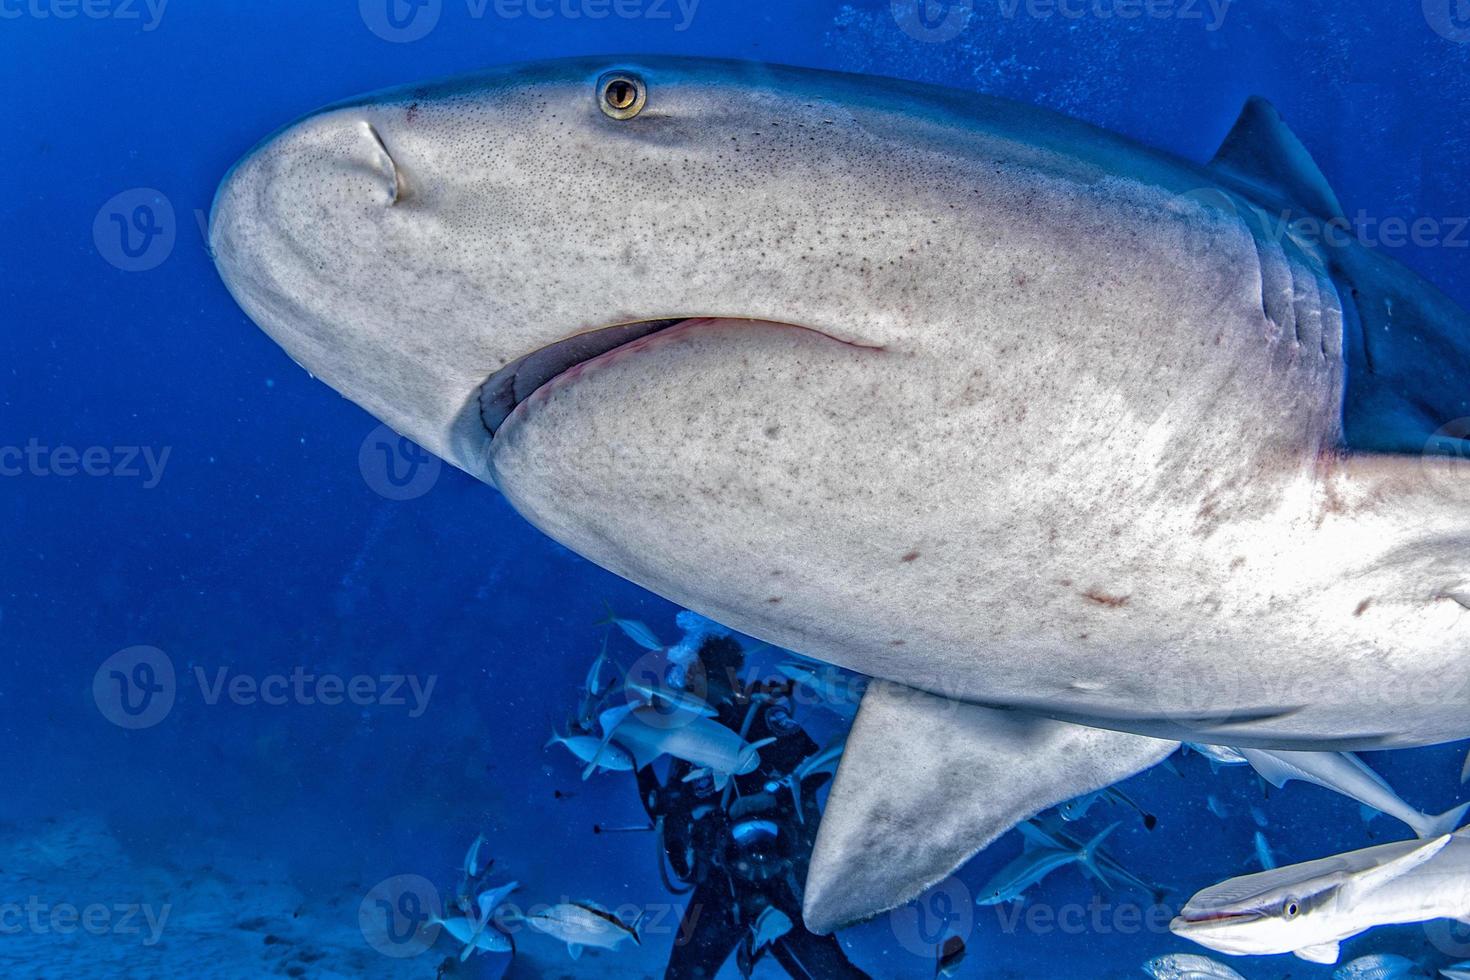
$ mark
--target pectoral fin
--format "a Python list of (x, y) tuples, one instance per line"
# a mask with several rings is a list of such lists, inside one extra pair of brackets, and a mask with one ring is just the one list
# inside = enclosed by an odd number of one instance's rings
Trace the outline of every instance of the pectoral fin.
[(1294, 955), (1299, 958), (1306, 961), (1319, 964), (1330, 965), (1337, 963), (1340, 957), (1340, 943), (1329, 943), (1304, 948), (1296, 951)]
[(805, 886), (804, 919), (811, 930), (823, 934), (905, 903), (942, 879), (1006, 831), (1045, 808), (1110, 785), (1158, 763), (1178, 748), (1178, 743), (1097, 729), (947, 700), (891, 683), (874, 682), (866, 692), (826, 807)]

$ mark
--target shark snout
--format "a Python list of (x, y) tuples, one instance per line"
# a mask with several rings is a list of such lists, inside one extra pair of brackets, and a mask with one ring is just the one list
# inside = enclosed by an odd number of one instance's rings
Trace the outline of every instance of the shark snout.
[(400, 433), (458, 466), (473, 470), (474, 464), (458, 447), (479, 448), (463, 434), (484, 435), (477, 425), (468, 425), (464, 406), (487, 376), (506, 360), (488, 324), (496, 322), (494, 292), (454, 263), (459, 256), (434, 209), (436, 174), (413, 167), (425, 154), (399, 112), (348, 106), (322, 111), (286, 127), (253, 148), (228, 172), (217, 193), (210, 218), (209, 243), (219, 274), (242, 309), (302, 367), (354, 400)]

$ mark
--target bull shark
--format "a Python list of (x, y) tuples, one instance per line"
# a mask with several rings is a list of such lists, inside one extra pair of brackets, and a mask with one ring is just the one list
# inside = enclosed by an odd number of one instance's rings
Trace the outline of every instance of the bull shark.
[(226, 176), (212, 210), (209, 243), (221, 276), (241, 308), (303, 367), (381, 420), (499, 492), (534, 525), (589, 560), (704, 616), (772, 644), (871, 676), (822, 824), (804, 895), (807, 926), (825, 932), (910, 900), (1022, 819), (1159, 763), (1180, 741), (1292, 750), (1388, 749), (1469, 737), (1470, 483), (1458, 419), (1469, 414), (1470, 317), (1424, 279), (1347, 235), (1310, 232), (1347, 224), (1338, 200), (1303, 146), (1268, 103), (1252, 98), (1211, 163), (1198, 165), (1051, 112), (973, 93), (891, 80), (757, 64), (655, 56), (544, 61), (354, 98), (308, 115), (255, 146)]

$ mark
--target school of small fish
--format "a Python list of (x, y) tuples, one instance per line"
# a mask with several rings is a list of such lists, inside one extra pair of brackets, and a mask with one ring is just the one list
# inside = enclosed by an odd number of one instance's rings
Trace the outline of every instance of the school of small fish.
[[(1215, 791), (1204, 795), (1204, 809), (1224, 821), (1243, 809), (1253, 824), (1253, 862), (1261, 871), (1203, 891), (1189, 902), (1174, 925), (1175, 933), (1231, 955), (1295, 952), (1299, 958), (1330, 964), (1338, 961), (1341, 940), (1386, 922), (1417, 921), (1392, 894), (1413, 894), (1419, 906), (1470, 921), (1470, 830), (1457, 835), (1470, 803), (1433, 816), (1404, 803), (1384, 779), (1353, 753), (1274, 751), (1192, 744), (1183, 749), (1203, 756), (1213, 773), (1229, 767), (1250, 767), (1265, 793), (1298, 780), (1356, 800), (1365, 823), (1385, 815), (1406, 825), (1419, 840), (1280, 868), (1266, 833), (1270, 825), (1264, 809), (1254, 804), (1227, 805)], [(718, 714), (696, 691), (686, 689), (695, 653), (706, 637), (729, 635), (719, 625), (687, 611), (678, 617), (682, 638), (668, 645), (647, 624), (610, 611), (604, 624), (661, 665), (657, 676), (632, 676), (609, 652), (608, 635), (587, 673), (565, 734), (553, 731), (546, 747), (561, 746), (582, 766), (582, 777), (641, 769), (663, 756), (682, 760), (693, 769), (688, 779), (708, 778), (718, 790), (759, 765), (761, 748), (773, 739), (753, 742), (718, 721)], [(1018, 825), (1024, 849), (975, 893), (979, 906), (1024, 902), (1027, 892), (1061, 869), (1072, 866), (1104, 888), (1129, 887), (1163, 901), (1169, 890), (1134, 874), (1102, 846), (1121, 824), (1116, 822), (1084, 839), (1067, 831), (1102, 805), (1133, 812), (1150, 831), (1158, 820), (1127, 795), (1112, 786), (1074, 799)], [(525, 913), (504, 911), (515, 881), (491, 887), (485, 881), (494, 863), (481, 857), (487, 842), (481, 835), (466, 854), (459, 913), (438, 921), (462, 949), (461, 956), (511, 949), (510, 939), (495, 923), (519, 922), (564, 944), (575, 961), (586, 947), (614, 951), (625, 943), (642, 944), (637, 927), (590, 901), (561, 902)], [(775, 668), (811, 705), (850, 719), (862, 696), (862, 681), (830, 668), (789, 659)], [(1148, 960), (1141, 971), (1155, 980), (1246, 980), (1235, 970), (1202, 954), (1175, 952)], [(790, 793), (798, 820), (804, 820), (803, 783), (835, 773), (846, 743), (839, 735), (766, 790)], [(1336, 967), (1333, 980), (1392, 980), (1430, 976), (1425, 967), (1397, 953), (1373, 953)], [(753, 923), (747, 941), (756, 954), (795, 927), (788, 917), (770, 908)], [(949, 935), (935, 947), (934, 977), (957, 976), (968, 952), (960, 936)], [(1470, 980), (1470, 961), (1440, 969), (1445, 980)], [(1283, 925), (1313, 919), (1316, 929), (1288, 939)], [(1427, 887), (1451, 896), (1438, 904), (1423, 898)], [(1461, 784), (1470, 782), (1469, 757), (1461, 771)], [(1454, 860), (1442, 855), (1455, 840)], [(1464, 908), (1455, 912), (1458, 895), (1466, 895)], [(1330, 895), (1331, 914), (1318, 907)]]

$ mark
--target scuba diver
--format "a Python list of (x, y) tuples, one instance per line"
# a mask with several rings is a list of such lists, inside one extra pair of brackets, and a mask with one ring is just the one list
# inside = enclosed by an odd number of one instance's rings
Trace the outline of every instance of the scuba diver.
[(661, 783), (652, 765), (636, 771), (641, 800), (661, 837), (660, 871), (670, 891), (689, 896), (665, 973), (666, 980), (712, 980), (733, 951), (743, 976), (749, 977), (756, 963), (769, 953), (793, 979), (865, 978), (869, 976), (850, 962), (835, 937), (807, 932), (801, 919), (802, 891), (820, 817), (814, 793), (830, 776), (821, 772), (802, 779), (797, 767), (820, 749), (794, 720), (790, 680), (743, 685), (739, 680), (745, 653), (733, 637), (712, 635), (705, 637), (695, 661), (702, 668), (706, 702), (722, 724), (752, 743), (773, 739), (761, 749), (758, 769), (733, 777), (723, 791), (686, 761), (671, 758), (666, 779)]

